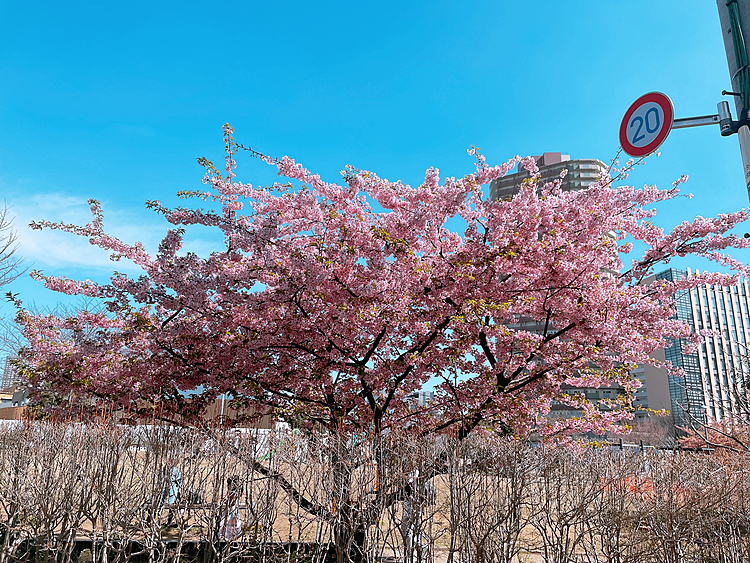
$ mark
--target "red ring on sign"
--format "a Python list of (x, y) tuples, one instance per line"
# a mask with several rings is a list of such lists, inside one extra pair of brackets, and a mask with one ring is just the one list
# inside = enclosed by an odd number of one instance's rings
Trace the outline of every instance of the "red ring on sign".
[[(627, 155), (635, 157), (640, 157), (648, 155), (657, 149), (664, 141), (667, 137), (673, 125), (674, 115), (673, 105), (671, 99), (665, 94), (658, 92), (650, 92), (637, 99), (628, 109), (621, 123), (619, 134), (620, 144)], [(664, 120), (662, 129), (655, 139), (650, 143), (642, 147), (634, 147), (627, 138), (627, 126), (633, 114), (639, 107), (648, 102), (653, 102), (658, 104), (662, 108), (664, 115)]]

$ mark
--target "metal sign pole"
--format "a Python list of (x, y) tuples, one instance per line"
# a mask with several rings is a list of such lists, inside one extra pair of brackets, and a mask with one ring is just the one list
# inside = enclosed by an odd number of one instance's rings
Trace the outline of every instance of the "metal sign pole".
[[(745, 38), (750, 38), (750, 0), (716, 0), (729, 71), (732, 81), (732, 88), (735, 101), (736, 112), (740, 122), (746, 121), (748, 117), (748, 107), (750, 107), (750, 71), (748, 45)], [(738, 136), (746, 186), (750, 199), (750, 130), (747, 125), (742, 125), (738, 131)]]
[(744, 126), (739, 129), (738, 134), (741, 155), (742, 159), (746, 185), (748, 192), (748, 196), (750, 199), (750, 129), (748, 126)]

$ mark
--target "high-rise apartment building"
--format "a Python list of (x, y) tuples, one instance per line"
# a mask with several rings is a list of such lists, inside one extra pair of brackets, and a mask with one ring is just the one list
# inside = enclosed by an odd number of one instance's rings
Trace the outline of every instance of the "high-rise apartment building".
[[(581, 159), (571, 160), (569, 155), (558, 152), (546, 152), (541, 155), (534, 155), (539, 171), (541, 184), (559, 179), (562, 171), (566, 169), (567, 173), (561, 182), (561, 189), (565, 191), (585, 189), (598, 180), (608, 167), (598, 159)], [(530, 173), (521, 167), (517, 172), (494, 180), (490, 185), (490, 199), (508, 199), (517, 193), (523, 181), (530, 178)], [(583, 389), (568, 386), (564, 388), (566, 393), (580, 393), (604, 410), (609, 409), (606, 405), (607, 400), (616, 398), (623, 390), (619, 388)], [(557, 402), (552, 403), (550, 417), (564, 417), (581, 416), (581, 411), (561, 404)], [(512, 325), (512, 328), (519, 328), (525, 331), (535, 332), (543, 330), (543, 323), (530, 319), (523, 319), (519, 325)], [(641, 399), (642, 392), (638, 395), (637, 400)], [(646, 416), (639, 413), (637, 416)], [(645, 405), (645, 399), (641, 402)]]
[[(534, 156), (541, 176), (540, 184), (558, 179), (563, 169), (567, 169), (567, 174), (561, 184), (561, 189), (565, 191), (581, 189), (585, 189), (598, 180), (607, 169), (606, 165), (598, 159), (583, 159), (571, 160), (569, 155), (562, 154), (558, 152), (547, 152), (538, 156)], [(531, 176), (522, 166), (518, 172), (493, 180), (490, 186), (490, 198), (495, 200), (509, 198), (517, 193), (522, 182)]]

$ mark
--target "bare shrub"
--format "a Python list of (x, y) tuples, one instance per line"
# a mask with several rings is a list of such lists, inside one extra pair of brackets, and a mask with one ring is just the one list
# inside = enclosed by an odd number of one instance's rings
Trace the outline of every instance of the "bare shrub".
[(531, 502), (537, 508), (530, 523), (537, 535), (529, 541), (529, 548), (542, 554), (544, 560), (553, 563), (560, 563), (575, 560), (578, 552), (584, 548), (585, 539), (591, 532), (590, 507), (595, 505), (603, 493), (603, 487), (595, 471), (597, 451), (588, 449), (540, 448), (537, 455), (535, 478), (531, 488)]
[(214, 428), (190, 429), (167, 426), (126, 426), (102, 421), (79, 424), (57, 422), (9, 423), (0, 428), (0, 563), (177, 563), (183, 559), (205, 563), (232, 561), (379, 561), (475, 563), (509, 563), (523, 560), (530, 551), (550, 562), (575, 561), (625, 563), (704, 561), (735, 563), (750, 561), (750, 484), (745, 476), (750, 459), (744, 452), (699, 453), (662, 450), (533, 447), (523, 441), (480, 433), (459, 441), (444, 435), (419, 438), (392, 433), (373, 440), (364, 434), (336, 437), (312, 432)]
[(462, 442), (450, 441), (451, 451), (445, 479), (447, 493), (440, 506), (441, 515), (446, 523), (446, 532), (448, 543), (448, 561), (509, 562), (518, 557), (521, 549), (521, 534), (535, 511), (531, 503), (530, 486), (532, 482), (536, 452), (523, 441), (489, 435), (476, 435)]

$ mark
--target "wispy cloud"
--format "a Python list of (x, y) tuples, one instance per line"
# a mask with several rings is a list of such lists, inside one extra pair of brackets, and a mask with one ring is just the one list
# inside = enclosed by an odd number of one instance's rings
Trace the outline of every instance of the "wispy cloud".
[[(55, 270), (71, 267), (78, 269), (115, 270), (133, 274), (141, 269), (125, 259), (114, 263), (110, 258), (109, 253), (90, 244), (87, 238), (53, 230), (32, 230), (28, 225), (33, 221), (45, 220), (83, 225), (91, 221), (91, 214), (86, 200), (59, 193), (47, 193), (24, 197), (17, 196), (6, 199), (18, 234), (19, 252), (34, 268), (50, 267)], [(104, 202), (105, 231), (128, 243), (141, 242), (149, 252), (154, 253), (169, 226), (163, 219), (144, 209), (140, 210), (124, 209)], [(187, 237), (184, 248), (203, 256), (218, 248), (219, 240), (206, 230), (205, 237)]]

